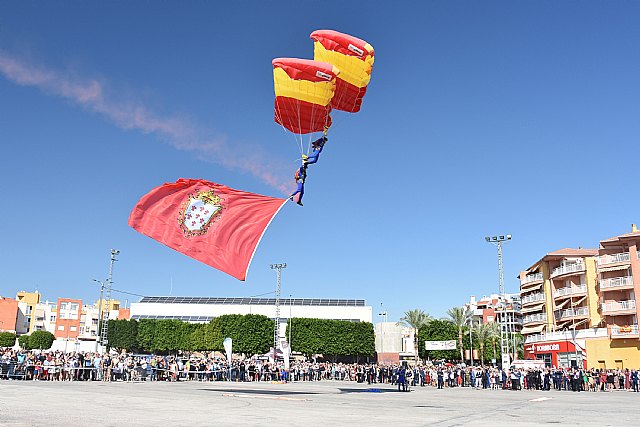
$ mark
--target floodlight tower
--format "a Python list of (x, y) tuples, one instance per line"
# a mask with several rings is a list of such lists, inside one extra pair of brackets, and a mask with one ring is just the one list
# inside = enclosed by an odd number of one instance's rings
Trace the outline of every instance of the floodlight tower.
[(498, 256), (499, 282), (500, 302), (502, 309), (500, 327), (501, 351), (502, 366), (504, 370), (510, 365), (509, 347), (509, 337), (506, 313), (506, 301), (504, 285), (504, 273), (502, 255), (502, 243), (512, 239), (511, 234), (488, 237), (485, 237), (486, 242), (493, 244), (497, 246)]
[[(108, 278), (105, 283), (100, 282), (102, 286), (101, 289), (101, 297), (102, 295), (102, 289), (104, 289), (104, 301), (99, 301), (100, 318), (102, 321), (102, 325), (99, 321), (100, 335), (100, 343), (102, 348), (102, 352), (104, 352), (108, 341), (107, 337), (108, 331), (109, 309), (111, 301), (111, 292), (113, 280), (113, 268), (114, 264), (117, 260), (116, 256), (120, 254), (120, 251), (116, 249), (111, 249), (110, 265)], [(106, 305), (106, 316), (102, 316), (103, 306)]]
[(275, 317), (273, 354), (274, 365), (276, 361), (278, 342), (279, 344), (279, 334), (280, 312), (280, 304), (281, 282), (281, 275), (282, 269), (286, 268), (286, 263), (281, 263), (279, 264), (271, 264), (271, 269), (277, 270), (277, 282), (275, 312)]

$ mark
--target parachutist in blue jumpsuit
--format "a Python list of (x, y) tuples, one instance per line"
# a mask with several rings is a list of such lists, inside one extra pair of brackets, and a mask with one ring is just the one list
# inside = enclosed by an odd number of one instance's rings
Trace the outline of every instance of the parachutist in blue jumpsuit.
[(294, 176), (297, 184), (297, 190), (290, 196), (290, 200), (294, 201), (293, 200), (295, 195), (299, 194), (297, 204), (303, 207), (302, 200), (304, 193), (304, 185), (306, 178), (306, 165), (303, 165), (296, 171)]
[(324, 145), (328, 139), (326, 136), (322, 136), (322, 137), (312, 143), (313, 153), (307, 157), (303, 157), (303, 162), (305, 166), (307, 165), (317, 163), (319, 156), (323, 149)]

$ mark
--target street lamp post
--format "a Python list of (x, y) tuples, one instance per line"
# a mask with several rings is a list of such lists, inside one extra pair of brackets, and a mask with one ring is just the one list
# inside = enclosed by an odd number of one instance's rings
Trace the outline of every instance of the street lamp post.
[[(381, 302), (380, 304), (381, 308), (379, 314), (381, 318), (380, 330), (381, 334), (380, 342), (381, 354), (383, 357), (384, 353), (384, 324), (386, 323), (387, 313), (387, 312), (383, 310), (383, 303)], [(380, 360), (377, 362), (380, 363)]]
[(289, 298), (290, 305), (289, 322), (289, 342), (288, 340), (290, 350), (293, 351), (292, 348), (291, 342), (292, 330), (292, 296), (290, 293)]
[(275, 312), (275, 319), (273, 347), (273, 352), (274, 366), (276, 362), (278, 341), (279, 341), (279, 333), (280, 311), (280, 304), (281, 282), (281, 275), (282, 269), (287, 267), (286, 263), (280, 263), (278, 264), (271, 264), (270, 267), (277, 271), (277, 282)]
[(473, 313), (469, 318), (470, 327), (469, 331), (470, 345), (470, 366), (472, 367), (474, 366), (473, 349), (472, 331), (473, 325)]
[(497, 246), (498, 256), (499, 280), (499, 284), (500, 298), (502, 303), (501, 330), (500, 336), (501, 340), (501, 356), (503, 369), (508, 368), (510, 360), (509, 351), (509, 339), (507, 331), (506, 314), (506, 302), (504, 286), (504, 273), (502, 255), (502, 243), (512, 239), (512, 235), (509, 234), (503, 235), (489, 237), (485, 237), (486, 242), (493, 244)]

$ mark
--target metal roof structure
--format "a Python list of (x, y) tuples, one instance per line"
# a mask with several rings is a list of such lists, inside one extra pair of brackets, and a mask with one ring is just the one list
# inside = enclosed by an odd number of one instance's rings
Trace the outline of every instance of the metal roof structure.
[[(215, 304), (244, 305), (276, 305), (276, 298), (235, 298), (213, 297), (191, 297), (169, 296), (147, 296), (141, 298), (140, 303), (177, 304), (206, 304), (211, 305)], [(303, 298), (280, 298), (280, 306), (286, 306), (290, 305), (299, 306), (317, 306), (350, 307), (365, 307), (365, 300), (347, 299), (325, 299)]]

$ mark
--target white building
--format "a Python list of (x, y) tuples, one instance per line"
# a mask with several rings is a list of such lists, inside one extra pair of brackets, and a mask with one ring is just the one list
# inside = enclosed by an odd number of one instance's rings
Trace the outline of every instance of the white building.
[[(192, 323), (207, 323), (216, 317), (227, 314), (255, 314), (267, 316), (272, 319), (276, 319), (276, 298), (227, 298), (205, 297), (181, 297), (175, 296), (159, 297), (143, 297), (139, 302), (130, 304), (130, 319), (175, 319)], [(286, 327), (290, 318), (311, 318), (341, 320), (372, 323), (372, 307), (365, 305), (365, 300), (338, 299), (280, 298), (280, 338), (285, 341)]]
[(379, 363), (397, 363), (402, 360), (414, 360), (416, 354), (414, 329), (397, 322), (380, 322), (375, 325), (375, 348)]

